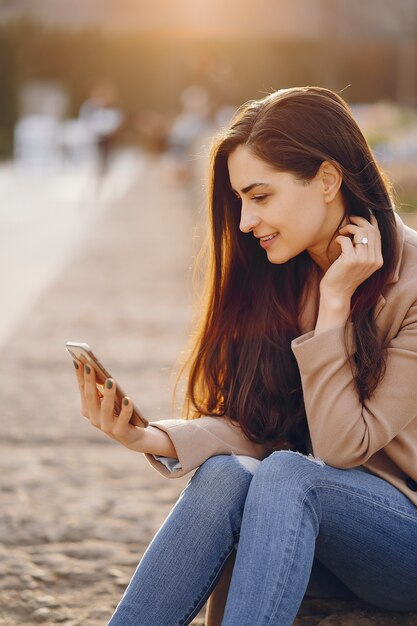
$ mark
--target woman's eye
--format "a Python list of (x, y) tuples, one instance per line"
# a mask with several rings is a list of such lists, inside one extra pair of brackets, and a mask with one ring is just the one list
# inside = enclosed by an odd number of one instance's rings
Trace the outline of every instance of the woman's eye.
[(259, 195), (257, 196), (253, 196), (255, 197), (251, 198), (257, 202), (261, 202), (268, 196), (266, 195)]

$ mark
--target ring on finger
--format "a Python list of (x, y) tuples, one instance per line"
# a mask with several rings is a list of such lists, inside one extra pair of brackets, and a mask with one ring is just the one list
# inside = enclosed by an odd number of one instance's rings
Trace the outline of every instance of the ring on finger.
[(355, 246), (361, 244), (366, 245), (370, 244), (369, 243), (368, 237), (364, 236), (365, 237), (362, 237), (360, 241), (354, 241), (354, 244)]

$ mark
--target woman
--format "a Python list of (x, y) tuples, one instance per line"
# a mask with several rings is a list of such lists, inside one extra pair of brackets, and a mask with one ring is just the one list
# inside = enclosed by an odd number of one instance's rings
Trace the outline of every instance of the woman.
[(362, 599), (377, 607), (404, 612), (417, 610), (417, 275), (417, 232), (404, 225), (395, 211), (390, 189), (345, 101), (333, 91), (317, 87), (283, 89), (240, 107), (228, 129), (216, 138), (212, 151), (209, 199), (210, 230), (207, 296), (190, 361), (185, 419), (162, 420), (143, 430), (130, 426), (131, 404), (128, 398), (119, 416), (114, 414), (112, 380), (100, 400), (94, 382), (94, 372), (76, 365), (83, 413), (94, 425), (129, 448), (143, 452), (151, 464), (167, 478), (177, 478), (198, 467), (148, 547), (109, 625), (171, 626), (190, 623), (209, 598), (206, 624), (229, 626), (292, 625), (304, 596)]

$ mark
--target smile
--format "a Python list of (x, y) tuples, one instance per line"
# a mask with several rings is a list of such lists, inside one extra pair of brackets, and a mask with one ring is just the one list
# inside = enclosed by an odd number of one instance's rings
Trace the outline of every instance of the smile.
[(279, 234), (277, 233), (273, 233), (273, 234), (260, 238), (260, 241), (267, 241), (274, 238)]
[(260, 238), (259, 243), (260, 241), (260, 246), (265, 249), (273, 245), (274, 240), (278, 237), (279, 233), (273, 233), (273, 234)]

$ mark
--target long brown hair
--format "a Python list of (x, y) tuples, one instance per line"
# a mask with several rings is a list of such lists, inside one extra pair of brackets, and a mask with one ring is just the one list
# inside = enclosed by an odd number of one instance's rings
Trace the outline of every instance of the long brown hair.
[(341, 190), (346, 217), (356, 215), (370, 219), (369, 208), (375, 213), (381, 235), (384, 265), (357, 288), (351, 299), (351, 319), (353, 323), (357, 351), (350, 360), (353, 379), (361, 402), (370, 397), (385, 373), (386, 357), (373, 316), (373, 310), (380, 294), (397, 263), (394, 205), (390, 184), (380, 169), (346, 102), (337, 94), (325, 88), (307, 86), (279, 90), (259, 100), (251, 100), (238, 109), (229, 128), (215, 137), (211, 152), (209, 186), (209, 209), (208, 260), (206, 267), (205, 300), (191, 351), (182, 371), (189, 369), (185, 417), (191, 419), (204, 415), (227, 416), (238, 423), (252, 442), (275, 445), (286, 440), (295, 449), (305, 452), (308, 430), (299, 370), (290, 346), (291, 340), (300, 335), (298, 316), (302, 289), (317, 268), (306, 250), (283, 264), (271, 264), (254, 237), (239, 231), (240, 201), (231, 190), (227, 160), (237, 146), (246, 145), (254, 155), (280, 171), (289, 172), (307, 184), (316, 174), (322, 162), (326, 160), (334, 164), (342, 175)]

